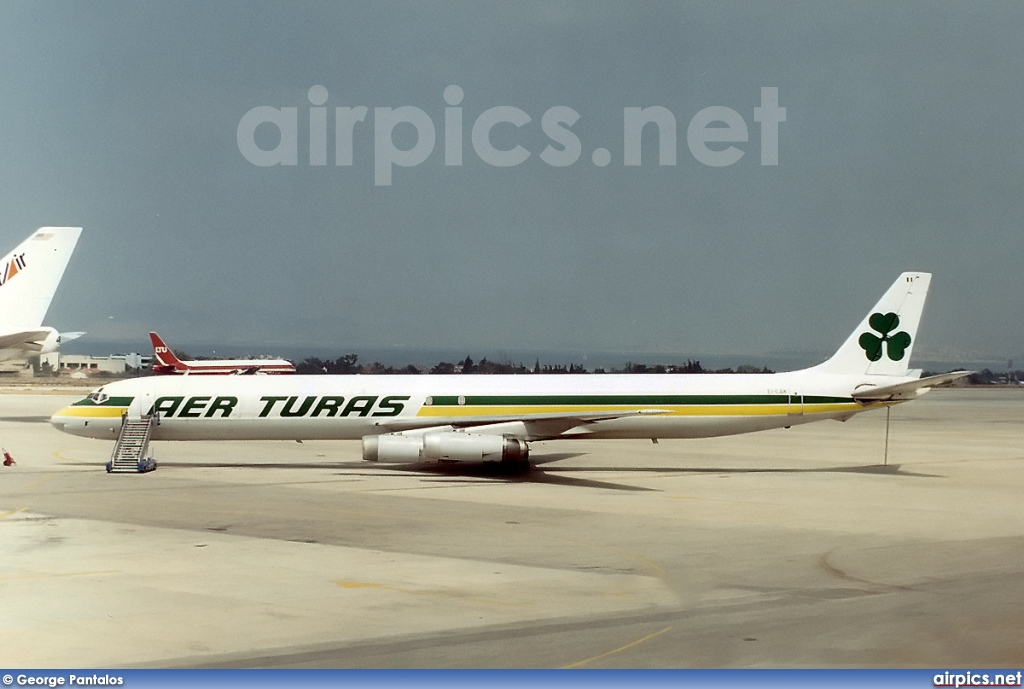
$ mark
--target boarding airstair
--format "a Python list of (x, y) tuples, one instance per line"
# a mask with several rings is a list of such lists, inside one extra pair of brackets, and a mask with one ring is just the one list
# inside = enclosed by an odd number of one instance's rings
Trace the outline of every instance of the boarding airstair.
[(141, 473), (151, 471), (156, 468), (156, 463), (151, 457), (147, 457), (149, 445), (153, 430), (159, 423), (159, 416), (155, 413), (138, 419), (131, 419), (127, 414), (123, 415), (121, 431), (112, 453), (111, 458), (106, 467), (108, 473)]

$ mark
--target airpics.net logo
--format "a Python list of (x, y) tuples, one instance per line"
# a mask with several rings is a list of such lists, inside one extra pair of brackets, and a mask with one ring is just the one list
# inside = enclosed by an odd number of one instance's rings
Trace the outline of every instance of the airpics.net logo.
[[(247, 111), (239, 121), (236, 132), (238, 149), (246, 160), (257, 167), (296, 166), (301, 162), (313, 167), (329, 165), (329, 91), (322, 85), (313, 85), (308, 92), (308, 159), (300, 155), (300, 107), (257, 106)], [(438, 130), (429, 114), (417, 106), (374, 107), (372, 121), (374, 186), (392, 186), (394, 167), (416, 167), (429, 159), (437, 144)], [(708, 167), (725, 167), (734, 164), (747, 153), (737, 145), (749, 142), (748, 123), (738, 111), (724, 106), (711, 106), (698, 111), (686, 126), (686, 144), (694, 159)], [(659, 166), (677, 165), (677, 119), (671, 111), (661, 106), (623, 108), (622, 165), (629, 167), (642, 165), (642, 135), (646, 131), (657, 133)], [(533, 122), (532, 116), (518, 107), (503, 105), (484, 110), (470, 124), (470, 149), (482, 162), (495, 167), (517, 167), (534, 154), (521, 144), (501, 149), (493, 143), (491, 133), (498, 126), (520, 129)], [(577, 163), (583, 154), (583, 144), (572, 128), (582, 116), (570, 106), (552, 106), (541, 115), (540, 128), (550, 142), (536, 155), (550, 167), (568, 167)], [(339, 106), (333, 108), (333, 166), (348, 167), (358, 164), (354, 154), (356, 136), (369, 136), (367, 119), (370, 109), (365, 106)], [(761, 104), (753, 109), (753, 121), (759, 126), (761, 166), (776, 166), (779, 160), (779, 124), (786, 121), (786, 108), (778, 106), (778, 87), (761, 87)], [(444, 110), (442, 131), (443, 165), (449, 167), (463, 166), (465, 130), (463, 108), (464, 90), (455, 84), (443, 90)], [(395, 142), (395, 129), (403, 125), (414, 129), (414, 144), (402, 149)], [(609, 166), (613, 157), (610, 149), (599, 147), (590, 152), (591, 164), (600, 167)], [(262, 148), (257, 141), (257, 129), (276, 129), (278, 143), (272, 148)]]

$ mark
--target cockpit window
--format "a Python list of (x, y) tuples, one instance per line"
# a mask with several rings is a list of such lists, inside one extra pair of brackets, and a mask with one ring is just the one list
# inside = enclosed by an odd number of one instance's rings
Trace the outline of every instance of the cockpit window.
[(97, 404), (101, 404), (108, 400), (109, 396), (101, 388), (94, 391), (87, 396), (87, 400), (88, 399)]

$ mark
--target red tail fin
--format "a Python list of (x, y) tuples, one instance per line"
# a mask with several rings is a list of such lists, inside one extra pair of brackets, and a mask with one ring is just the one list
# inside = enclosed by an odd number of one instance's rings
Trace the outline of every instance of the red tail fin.
[(159, 366), (181, 369), (187, 368), (173, 353), (156, 332), (149, 333), (154, 350), (154, 355)]

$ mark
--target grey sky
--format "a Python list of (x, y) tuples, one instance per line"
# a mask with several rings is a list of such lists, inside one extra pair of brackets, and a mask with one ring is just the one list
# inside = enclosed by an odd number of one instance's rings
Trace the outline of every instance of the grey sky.
[[(784, 350), (833, 350), (901, 270), (935, 272), (918, 355), (1024, 360), (1021, 264), (1024, 257), (1024, 8), (1018, 3), (536, 2), (214, 3), (0, 3), (0, 177), (6, 200), (0, 226), (4, 252), (39, 225), (84, 225), (85, 232), (48, 316), (48, 324), (105, 339), (144, 339), (155, 328), (179, 347), (198, 342), (334, 345), (340, 350), (397, 344), (477, 350), (556, 349), (761, 353)], [(417, 167), (395, 168), (392, 187), (374, 186), (373, 107), (417, 106), (431, 116), (439, 138), (429, 158)], [(240, 154), (235, 133), (243, 114), (258, 105), (299, 108), (299, 165), (256, 168)], [(738, 163), (715, 169), (698, 162), (686, 147), (686, 127), (696, 112), (723, 105), (743, 115), (750, 134)], [(678, 163), (659, 167), (655, 128), (645, 129), (642, 167), (623, 166), (623, 108), (654, 105), (671, 109), (678, 123)], [(499, 124), (491, 138), (500, 149), (522, 144), (533, 155), (515, 168), (491, 168), (474, 155), (469, 131), (480, 112), (502, 104), (521, 108), (534, 119), (521, 129)], [(544, 111), (560, 104), (577, 110), (582, 156), (570, 167), (552, 168), (538, 157), (549, 141), (539, 126)], [(760, 133), (752, 115), (764, 87), (777, 87), (788, 118), (779, 128), (779, 166), (760, 165)], [(308, 89), (327, 87), (331, 157), (326, 168), (308, 165)], [(463, 88), (464, 165), (444, 166), (444, 88), (452, 83)], [(333, 166), (333, 108), (361, 105), (371, 112), (355, 129), (353, 166)], [(599, 146), (611, 151), (611, 165), (596, 167), (590, 155)], [(410, 128), (394, 132), (399, 146), (413, 144)]]

